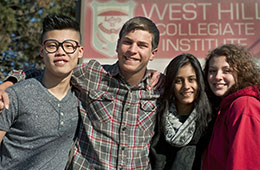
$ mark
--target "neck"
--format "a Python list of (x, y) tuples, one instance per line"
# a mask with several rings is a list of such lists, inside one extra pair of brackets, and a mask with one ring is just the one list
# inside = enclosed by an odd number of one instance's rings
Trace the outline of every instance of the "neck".
[(194, 108), (193, 103), (191, 104), (183, 104), (177, 103), (176, 106), (177, 111), (179, 115), (190, 115), (190, 114)]
[(131, 87), (135, 87), (136, 86), (140, 83), (143, 78), (145, 74), (145, 71), (140, 71), (132, 74), (130, 73), (125, 73), (122, 71), (120, 71), (121, 74), (124, 78), (130, 85)]
[(62, 77), (62, 76), (59, 77), (49, 73), (46, 70), (43, 76), (42, 82), (44, 85), (52, 95), (54, 95), (58, 100), (62, 100), (66, 95), (68, 91), (70, 88), (70, 83), (71, 73), (68, 75)]

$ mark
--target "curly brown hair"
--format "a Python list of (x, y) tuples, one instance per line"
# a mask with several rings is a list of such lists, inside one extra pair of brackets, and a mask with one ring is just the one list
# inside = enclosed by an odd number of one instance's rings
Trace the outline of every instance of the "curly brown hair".
[(226, 58), (226, 62), (229, 64), (233, 71), (236, 78), (236, 82), (234, 86), (230, 89), (226, 95), (228, 95), (239, 90), (249, 86), (256, 85), (257, 85), (258, 89), (260, 89), (260, 74), (258, 66), (255, 63), (252, 59), (252, 55), (247, 48), (244, 47), (239, 45), (229, 44), (225, 44), (213, 50), (209, 53), (207, 58), (206, 61), (204, 70), (205, 76), (206, 79), (208, 76), (209, 62), (213, 57), (220, 56), (225, 56)]

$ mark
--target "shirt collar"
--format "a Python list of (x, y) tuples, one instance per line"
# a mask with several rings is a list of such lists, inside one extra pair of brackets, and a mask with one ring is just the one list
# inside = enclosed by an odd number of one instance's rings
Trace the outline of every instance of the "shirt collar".
[[(123, 79), (123, 76), (120, 74), (119, 63), (118, 61), (112, 65), (112, 68), (109, 72), (110, 75), (114, 77), (119, 76)], [(151, 76), (149, 76), (148, 71), (146, 68), (145, 75), (142, 79), (141, 82), (136, 86), (140, 88), (140, 86), (144, 88), (145, 88), (146, 85), (149, 85), (150, 87), (151, 83), (150, 82)]]
[(112, 68), (109, 72), (110, 75), (114, 77), (118, 76), (120, 74), (119, 67), (119, 62), (118, 61), (112, 65)]

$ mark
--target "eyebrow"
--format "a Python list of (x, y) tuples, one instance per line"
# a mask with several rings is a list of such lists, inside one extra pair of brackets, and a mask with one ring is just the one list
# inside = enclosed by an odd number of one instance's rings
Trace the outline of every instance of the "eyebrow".
[[(219, 67), (222, 68), (232, 68), (228, 65), (223, 65), (225, 66)], [(219, 68), (216, 66), (209, 66), (209, 68)]]
[[(137, 43), (139, 43), (149, 45), (149, 42), (143, 41), (137, 41)], [(133, 42), (133, 39), (130, 38), (126, 36), (123, 38), (121, 39), (124, 39), (129, 40)]]
[[(194, 75), (189, 75), (188, 78), (191, 77), (197, 77), (196, 74), (192, 74)], [(183, 78), (183, 76), (176, 76), (176, 80), (178, 78)]]

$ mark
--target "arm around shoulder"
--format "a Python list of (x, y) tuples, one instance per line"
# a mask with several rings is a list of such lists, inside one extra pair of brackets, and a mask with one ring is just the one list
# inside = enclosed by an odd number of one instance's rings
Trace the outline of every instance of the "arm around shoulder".
[(4, 91), (9, 87), (17, 82), (17, 80), (15, 78), (11, 77), (6, 80), (1, 84), (0, 85), (0, 90), (4, 90)]
[(6, 131), (0, 130), (0, 143), (1, 143), (6, 133)]
[(8, 87), (12, 86), (15, 82), (15, 79), (9, 78), (11, 79), (7, 79), (4, 83), (0, 84), (0, 114), (4, 108), (7, 109), (9, 108), (9, 105), (10, 103), (8, 95), (5, 91)]

